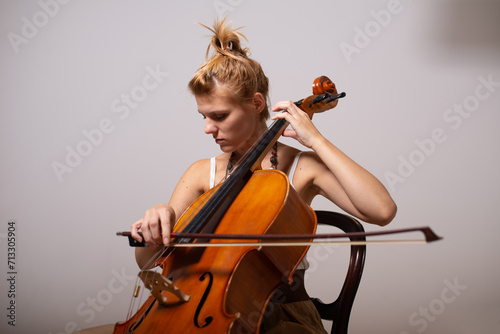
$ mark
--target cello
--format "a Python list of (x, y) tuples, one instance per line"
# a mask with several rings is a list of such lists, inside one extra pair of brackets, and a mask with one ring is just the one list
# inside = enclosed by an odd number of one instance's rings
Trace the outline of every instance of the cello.
[[(161, 266), (161, 274), (148, 270), (143, 270), (138, 274), (151, 294), (137, 312), (124, 322), (115, 324), (114, 333), (166, 333), (171, 332), (194, 333), (258, 333), (265, 312), (266, 306), (274, 292), (282, 285), (291, 283), (293, 274), (307, 252), (308, 246), (284, 247), (247, 245), (232, 247), (195, 247), (196, 244), (211, 242), (203, 237), (193, 237), (177, 236), (171, 244), (184, 244), (183, 248), (167, 247), (161, 250), (157, 258), (153, 258), (154, 266)], [(256, 235), (303, 234), (312, 235), (316, 228), (316, 218), (314, 212), (291, 187), (285, 174), (277, 170), (259, 170), (261, 161), (288, 124), (284, 119), (277, 119), (241, 160), (238, 167), (226, 180), (208, 191), (193, 202), (179, 219), (173, 229), (173, 233), (192, 234), (210, 233), (217, 234), (234, 233)], [(334, 84), (326, 77), (322, 76), (313, 82), (313, 95), (294, 103), (312, 118), (312, 114), (334, 108), (345, 93), (338, 94)]]

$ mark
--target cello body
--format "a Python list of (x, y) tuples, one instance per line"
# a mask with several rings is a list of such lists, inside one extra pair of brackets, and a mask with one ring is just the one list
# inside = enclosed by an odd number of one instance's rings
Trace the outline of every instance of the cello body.
[[(291, 283), (293, 273), (307, 252), (308, 246), (296, 247), (282, 247), (238, 246), (236, 247), (177, 248), (156, 262), (162, 267), (162, 276), (168, 278), (174, 286), (190, 297), (188, 301), (182, 301), (164, 292), (165, 301), (161, 302), (151, 294), (136, 314), (125, 322), (116, 324), (114, 333), (211, 333), (258, 333), (268, 303), (274, 292), (282, 285)], [(314, 234), (316, 227), (316, 218), (313, 210), (305, 203), (290, 185), (285, 174), (276, 170), (256, 170), (248, 179), (216, 225), (205, 227), (204, 232), (254, 234)], [(220, 185), (204, 193), (185, 211), (176, 224), (174, 231), (183, 231), (190, 221), (219, 189)]]

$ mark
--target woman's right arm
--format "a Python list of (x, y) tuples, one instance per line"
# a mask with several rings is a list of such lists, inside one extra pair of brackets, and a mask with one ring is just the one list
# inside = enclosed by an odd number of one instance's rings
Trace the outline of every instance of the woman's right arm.
[[(186, 171), (179, 181), (174, 191), (168, 204), (157, 204), (145, 212), (144, 217), (140, 219), (131, 225), (131, 233), (134, 239), (140, 242), (144, 241), (150, 247), (136, 247), (136, 260), (140, 268), (144, 268), (151, 258), (157, 251), (157, 246), (167, 246), (170, 241), (170, 234), (175, 223), (182, 214), (205, 190), (208, 184), (209, 160), (200, 160), (191, 165)], [(139, 230), (141, 230), (143, 237), (140, 237)], [(153, 266), (150, 263), (149, 267)]]

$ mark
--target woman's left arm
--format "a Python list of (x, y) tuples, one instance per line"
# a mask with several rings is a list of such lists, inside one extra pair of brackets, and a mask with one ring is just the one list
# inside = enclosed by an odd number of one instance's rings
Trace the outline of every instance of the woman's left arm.
[(298, 108), (290, 100), (276, 103), (271, 110), (276, 111), (285, 110), (289, 112), (275, 114), (272, 119), (285, 118), (293, 128), (284, 130), (283, 136), (296, 139), (303, 145), (313, 150), (319, 159), (307, 159), (306, 163), (309, 171), (313, 173), (312, 181), (318, 193), (326, 197), (347, 212), (366, 222), (383, 226), (389, 223), (394, 217), (397, 210), (396, 205), (387, 191), (380, 181), (365, 169), (351, 159), (323, 136), (314, 125), (307, 114)]

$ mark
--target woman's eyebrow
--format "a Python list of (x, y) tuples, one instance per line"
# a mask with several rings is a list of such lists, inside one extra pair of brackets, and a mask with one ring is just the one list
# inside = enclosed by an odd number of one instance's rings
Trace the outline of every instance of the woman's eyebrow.
[(219, 114), (226, 113), (229, 111), (227, 110), (221, 109), (223, 110), (216, 110), (203, 112), (203, 111), (198, 110), (199, 113), (203, 115), (208, 115)]

